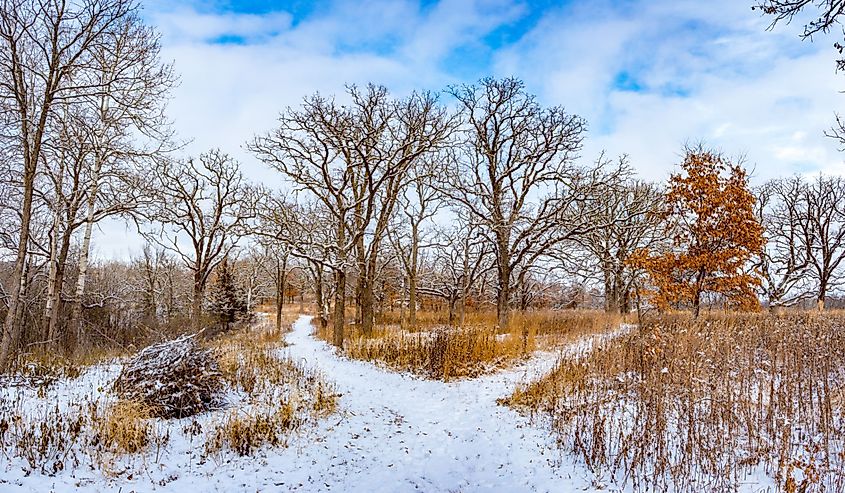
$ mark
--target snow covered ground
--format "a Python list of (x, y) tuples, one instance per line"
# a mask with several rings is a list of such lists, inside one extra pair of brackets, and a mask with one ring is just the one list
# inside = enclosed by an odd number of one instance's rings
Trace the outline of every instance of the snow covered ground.
[[(223, 456), (201, 462), (196, 438), (193, 444), (181, 430), (186, 423), (171, 420), (171, 436), (166, 452), (143, 457), (143, 474), (121, 473), (105, 479), (102, 472), (87, 467), (67, 468), (53, 477), (23, 471), (21, 460), (0, 456), (0, 491), (161, 491), (196, 492), (219, 491), (360, 491), (364, 492), (595, 491), (590, 472), (559, 451), (546, 427), (533, 425), (513, 410), (496, 404), (496, 399), (509, 395), (516, 385), (550, 371), (559, 355), (542, 352), (515, 368), (479, 378), (445, 383), (387, 371), (374, 365), (337, 356), (331, 347), (311, 336), (310, 317), (300, 317), (287, 337), (289, 356), (322, 371), (327, 380), (334, 382), (341, 395), (338, 412), (292, 439), (289, 448), (265, 448), (254, 457)], [(112, 375), (114, 370), (93, 373), (100, 378), (80, 378), (83, 389), (60, 387), (71, 397), (104, 386), (104, 375)], [(568, 347), (567, 357), (591, 349), (592, 339)], [(202, 416), (205, 423), (215, 416)]]

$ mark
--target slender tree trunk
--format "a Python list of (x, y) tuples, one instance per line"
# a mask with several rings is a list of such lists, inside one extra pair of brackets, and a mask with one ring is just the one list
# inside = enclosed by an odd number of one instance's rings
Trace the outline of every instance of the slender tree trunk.
[(284, 306), (283, 294), (280, 277), (277, 277), (276, 283), (275, 304), (275, 315), (276, 319), (275, 326), (277, 332), (281, 333), (282, 318), (283, 304)]
[(695, 285), (695, 290), (693, 300), (693, 310), (694, 318), (698, 318), (700, 314), (701, 298), (703, 291), (703, 285), (706, 274), (703, 269), (697, 273), (697, 277)]
[(370, 336), (372, 333), (374, 325), (374, 294), (373, 281), (367, 275), (367, 279), (361, 284), (360, 300), (361, 330), (365, 336)]
[(284, 304), (284, 298), (286, 286), (286, 276), (287, 256), (285, 256), (280, 262), (277, 258), (276, 275), (277, 284), (276, 285), (277, 290), (276, 297), (276, 328), (277, 332), (281, 333), (282, 315)]
[(55, 289), (52, 294), (53, 298), (50, 304), (50, 310), (47, 322), (47, 340), (51, 341), (50, 346), (57, 347), (63, 335), (60, 330), (59, 323), (60, 314), (63, 306), (63, 302), (61, 297), (67, 260), (71, 239), (69, 232), (64, 232), (61, 245), (57, 258), (56, 269), (54, 276)]
[[(16, 335), (10, 342), (10, 347), (14, 350), (19, 346), (22, 335), (22, 325), (24, 318), (26, 306), (26, 302), (22, 302), (18, 304), (15, 316), (20, 322), (19, 329)], [(31, 262), (31, 258), (27, 258), (22, 275), (20, 290), (20, 299), (25, 301), (29, 287), (29, 273), (32, 267)], [(11, 363), (14, 355), (10, 353), (10, 359), (8, 363)]]
[(89, 208), (79, 260), (79, 270), (76, 288), (72, 303), (73, 303), (70, 320), (69, 328), (69, 332), (73, 337), (75, 341), (81, 340), (82, 332), (82, 304), (84, 297), (89, 266), (89, 256), (91, 239), (94, 221), (93, 218), (95, 204), (89, 199)]
[(409, 327), (413, 329), (416, 328), (417, 324), (416, 310), (417, 306), (417, 281), (415, 275), (411, 275), (408, 280), (409, 288), (409, 294), (408, 298), (409, 308), (408, 319)]
[(694, 318), (698, 318), (700, 314), (700, 302), (701, 294), (700, 292), (696, 292), (693, 299), (693, 314)]
[(404, 327), (405, 323), (405, 314), (406, 292), (407, 276), (403, 276), (402, 281), (402, 285), (400, 303), (400, 312), (399, 317), (400, 327)]
[[(51, 237), (49, 246), (50, 256), (49, 262), (48, 281), (44, 314), (44, 318), (42, 322), (42, 340), (50, 340), (50, 321), (56, 290), (58, 263), (58, 241), (59, 231), (61, 224), (61, 214), (58, 197), (54, 203), (55, 212)], [(61, 190), (65, 171), (61, 169), (58, 178), (57, 190)]]
[(50, 255), (48, 275), (48, 283), (46, 295), (46, 299), (42, 322), (41, 339), (44, 341), (51, 341), (50, 329), (51, 317), (53, 310), (54, 298), (56, 294), (56, 288), (58, 272), (57, 261), (57, 254), (58, 246), (54, 237), (50, 244)]
[(616, 313), (618, 310), (618, 302), (616, 288), (613, 278), (613, 274), (607, 266), (602, 269), (604, 272), (605, 306), (605, 312), (610, 313)]
[(499, 272), (497, 300), (497, 309), (498, 327), (502, 330), (507, 330), (509, 325), (510, 305), (510, 277), (509, 258), (506, 257), (500, 260), (498, 268)]
[(417, 323), (416, 310), (417, 312), (417, 283), (418, 263), (419, 235), (418, 224), (413, 222), (411, 231), (412, 239), (410, 265), (408, 276), (409, 286), (409, 324), (412, 329), (416, 327)]
[(0, 372), (4, 371), (8, 366), (21, 335), (21, 307), (23, 292), (26, 282), (25, 276), (28, 244), (30, 237), (30, 229), (34, 182), (36, 171), (36, 160), (39, 153), (35, 153), (35, 157), (31, 156), (26, 161), (23, 182), (24, 194), (21, 212), (21, 221), (18, 246), (12, 277), (14, 281), (10, 295), (9, 308), (4, 322), (2, 340), (0, 340)]
[(342, 348), (344, 340), (345, 320), (346, 273), (340, 269), (335, 272), (336, 288), (333, 327), (333, 343), (337, 348)]
[(199, 273), (194, 274), (193, 293), (191, 309), (191, 324), (192, 330), (196, 333), (201, 329), (202, 315), (202, 307), (204, 287)]
[(319, 321), (321, 329), (325, 329), (328, 325), (328, 315), (326, 305), (326, 300), (324, 299), (322, 266), (315, 265), (316, 278), (315, 287), (315, 297), (316, 311)]
[(103, 163), (103, 159), (99, 152), (95, 156), (96, 161), (91, 178), (92, 182), (87, 202), (87, 214), (83, 242), (80, 253), (79, 264), (79, 272), (75, 294), (72, 302), (73, 304), (70, 321), (70, 330), (77, 335), (77, 340), (81, 337), (82, 323), (82, 301), (84, 296), (88, 270), (90, 245), (94, 221), (94, 216), (97, 197), (99, 189), (99, 180)]

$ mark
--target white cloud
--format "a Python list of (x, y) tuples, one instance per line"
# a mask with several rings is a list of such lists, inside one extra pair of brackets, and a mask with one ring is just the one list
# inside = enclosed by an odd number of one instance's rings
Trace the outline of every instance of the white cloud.
[[(766, 32), (767, 23), (740, 2), (726, 0), (713, 2), (638, 2), (642, 9), (570, 8), (551, 15), (519, 43), (501, 53), (496, 68), (499, 73), (523, 76), (547, 103), (560, 104), (588, 119), (592, 127), (583, 154), (586, 159), (605, 149), (615, 154), (629, 153), (633, 165), (647, 179), (664, 179), (674, 166), (685, 143), (703, 140), (733, 156), (744, 155), (758, 180), (816, 169), (835, 169), (843, 163), (835, 142), (823, 136), (823, 131), (833, 123), (834, 109), (845, 105), (839, 90), (845, 87), (845, 77), (834, 73), (834, 52), (824, 41), (814, 45), (796, 39), (794, 28)], [(627, 90), (615, 86), (614, 80), (621, 71), (629, 71), (642, 90)], [(792, 138), (798, 132), (803, 138)]]
[[(797, 39), (798, 24), (766, 31), (767, 20), (750, 11), (750, 2), (731, 0), (639, 1), (635, 2), (575, 1), (568, 7), (551, 9), (510, 46), (489, 46), (487, 35), (510, 27), (530, 10), (530, 4), (496, 0), (443, 0), (426, 8), (411, 0), (363, 2), (338, 0), (299, 20), (284, 10), (260, 15), (218, 11), (199, 4), (174, 5), (154, 1), (146, 6), (145, 15), (163, 34), (164, 58), (173, 60), (182, 82), (174, 93), (169, 113), (182, 137), (194, 139), (187, 150), (193, 154), (217, 146), (239, 158), (248, 177), (272, 186), (281, 180), (241, 148), (253, 135), (271, 129), (279, 112), (314, 91), (339, 95), (346, 83), (382, 82), (399, 95), (416, 88), (438, 89), (461, 80), (474, 67), (489, 62), (488, 74), (521, 77), (545, 104), (560, 104), (588, 119), (591, 128), (582, 157), (593, 160), (603, 148), (614, 154), (626, 153), (644, 178), (664, 179), (678, 161), (683, 143), (702, 139), (732, 155), (745, 155), (758, 180), (800, 172), (843, 172), (842, 159), (835, 142), (822, 136), (838, 108), (845, 108), (845, 76), (834, 73), (832, 40), (817, 39), (815, 45)], [(125, 244), (108, 238), (126, 236), (108, 227), (100, 242), (103, 255), (125, 255)], [(624, 90), (613, 83), (623, 70), (642, 91)], [(455, 53), (468, 53), (465, 66), (456, 61)]]

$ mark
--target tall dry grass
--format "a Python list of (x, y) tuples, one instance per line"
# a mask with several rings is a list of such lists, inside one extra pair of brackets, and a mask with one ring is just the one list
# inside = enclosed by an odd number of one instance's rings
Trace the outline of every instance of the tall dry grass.
[[(370, 335), (365, 335), (354, 325), (348, 325), (343, 351), (349, 357), (383, 364), (392, 369), (411, 372), (425, 377), (447, 381), (455, 378), (472, 377), (511, 365), (525, 358), (537, 350), (551, 350), (584, 336), (611, 330), (623, 321), (622, 317), (591, 310), (549, 310), (545, 311), (513, 312), (509, 327), (496, 329), (497, 319), (494, 311), (467, 312), (463, 327), (447, 327), (448, 313), (440, 311), (422, 311), (418, 313), (418, 324), (414, 327), (404, 327), (389, 316), (384, 317)], [(318, 337), (328, 342), (332, 340), (331, 326), (324, 329), (318, 327), (315, 332)]]
[(779, 315), (720, 315), (696, 321), (682, 315), (657, 318), (579, 359), (561, 361), (554, 371), (541, 380), (519, 387), (505, 403), (549, 420), (562, 446), (581, 458), (599, 479), (632, 485), (635, 491), (733, 491), (743, 482), (755, 483), (767, 477), (783, 491), (845, 491), (845, 318), (841, 315), (797, 314)]

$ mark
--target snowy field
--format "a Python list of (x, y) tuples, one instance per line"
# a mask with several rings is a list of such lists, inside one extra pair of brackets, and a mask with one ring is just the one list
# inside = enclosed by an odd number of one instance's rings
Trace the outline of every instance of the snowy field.
[[(547, 423), (540, 419), (534, 421), (495, 401), (510, 394), (517, 385), (549, 373), (559, 358), (576, 358), (591, 351), (595, 345), (624, 333), (631, 328), (624, 325), (614, 332), (586, 338), (555, 353), (541, 352), (514, 368), (478, 378), (459, 380), (447, 383), (389, 371), (368, 363), (337, 356), (333, 348), (311, 336), (310, 317), (302, 316), (294, 324), (282, 353), (308, 367), (318, 370), (341, 394), (337, 411), (319, 423), (298, 430), (285, 447), (264, 447), (252, 456), (240, 457), (229, 451), (203, 457), (201, 440), (186, 431), (194, 420), (205, 429), (221, 419), (225, 409), (182, 420), (155, 420), (157, 433), (170, 435), (167, 445), (136, 456), (100, 456), (98, 466), (66, 459), (67, 467), (50, 476), (31, 469), (23, 457), (0, 457), (0, 491), (44, 492), (83, 491), (161, 492), (348, 491), (385, 492), (510, 492), (627, 491), (605, 477), (597, 477), (582, 464), (559, 449)], [(65, 411), (90, 402), (108, 403), (114, 398), (105, 390), (121, 368), (116, 364), (89, 368), (79, 379), (58, 381), (39, 397), (37, 390), (21, 386), (3, 388), (4, 402), (13, 402), (35, 415), (56, 406)], [(773, 491), (773, 483), (763, 475), (751, 475), (740, 482), (740, 492)], [(238, 405), (238, 395), (229, 395), (230, 407)]]
[[(141, 458), (114, 458), (108, 476), (86, 464), (66, 468), (52, 476), (31, 472), (22, 458), (2, 457), (0, 491), (48, 492), (55, 491), (330, 491), (590, 491), (596, 489), (589, 472), (560, 453), (549, 432), (509, 408), (497, 405), (496, 400), (509, 394), (517, 384), (550, 371), (558, 355), (541, 352), (516, 368), (479, 378), (445, 383), (387, 371), (370, 364), (338, 357), (330, 346), (311, 337), (310, 317), (301, 317), (286, 338), (290, 346), (282, 350), (307, 366), (319, 369), (342, 393), (338, 411), (319, 425), (307, 428), (292, 437), (288, 447), (264, 448), (254, 457), (238, 457), (230, 452), (202, 461), (198, 444), (182, 431), (192, 419), (159, 422), (171, 436), (164, 450), (151, 451)], [(44, 398), (20, 386), (3, 390), (7, 399), (16, 393), (28, 409), (44, 409), (45, 399), (65, 408), (81, 401), (111, 399), (104, 390), (119, 370), (118, 365), (91, 368), (77, 380), (54, 383)], [(221, 417), (217, 411), (197, 417), (199, 424), (208, 424)], [(576, 353), (590, 348), (591, 339), (569, 348)]]

